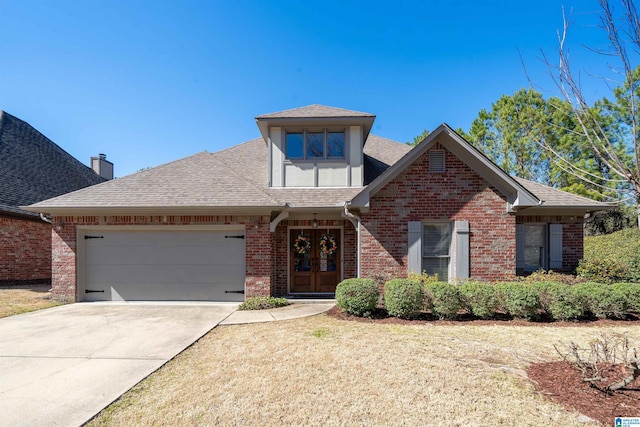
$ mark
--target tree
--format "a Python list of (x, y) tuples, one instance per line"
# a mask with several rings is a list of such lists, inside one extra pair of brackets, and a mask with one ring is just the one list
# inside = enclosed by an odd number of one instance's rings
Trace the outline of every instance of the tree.
[(414, 137), (413, 140), (406, 143), (408, 145), (415, 146), (427, 137), (430, 133), (429, 131), (425, 129), (422, 133)]
[(563, 28), (558, 37), (558, 62), (552, 62), (543, 53), (543, 57), (553, 81), (565, 102), (569, 104), (572, 116), (577, 125), (571, 132), (588, 145), (595, 159), (608, 176), (595, 176), (587, 171), (575, 167), (560, 153), (556, 153), (550, 146), (544, 146), (553, 157), (555, 162), (580, 179), (607, 192), (615, 191), (615, 201), (635, 204), (638, 227), (640, 228), (640, 83), (640, 70), (637, 65), (640, 48), (640, 19), (633, 0), (620, 0), (620, 10), (615, 10), (609, 0), (600, 0), (601, 14), (601, 28), (605, 33), (609, 46), (604, 50), (592, 50), (607, 59), (611, 75), (606, 77), (608, 81), (616, 82), (617, 86), (612, 91), (613, 99), (604, 99), (590, 106), (582, 90), (580, 74), (572, 70), (566, 39), (572, 23), (564, 16)]

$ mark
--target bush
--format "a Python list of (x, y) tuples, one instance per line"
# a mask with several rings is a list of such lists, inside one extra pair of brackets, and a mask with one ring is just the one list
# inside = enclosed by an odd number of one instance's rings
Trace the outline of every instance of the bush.
[(463, 306), (459, 290), (457, 286), (453, 284), (445, 282), (434, 282), (426, 284), (426, 290), (428, 299), (431, 303), (432, 313), (441, 319), (452, 319), (456, 317)]
[(269, 309), (286, 306), (291, 303), (285, 298), (267, 297), (248, 297), (238, 308), (238, 310), (258, 310)]
[(496, 284), (496, 290), (499, 296), (503, 309), (509, 314), (517, 318), (530, 319), (534, 319), (538, 317), (538, 311), (541, 309), (539, 296), (536, 290), (531, 284), (520, 282), (504, 282)]
[(370, 316), (371, 312), (375, 309), (379, 298), (379, 288), (375, 281), (371, 279), (357, 278), (343, 280), (337, 286), (335, 296), (337, 306), (348, 313), (362, 317)]
[(393, 279), (384, 284), (384, 303), (389, 315), (396, 317), (409, 319), (414, 318), (425, 308), (425, 297), (424, 286), (418, 281), (407, 279)]
[(493, 317), (499, 307), (500, 303), (493, 285), (487, 283), (470, 281), (460, 284), (459, 290), (464, 307), (473, 315), (483, 319), (487, 319)]
[(555, 282), (564, 284), (568, 285), (572, 285), (583, 282), (587, 281), (585, 278), (568, 274), (551, 271), (539, 270), (525, 277), (524, 280), (529, 283), (548, 282)]
[(585, 277), (589, 280), (605, 283), (626, 282), (640, 283), (640, 231), (636, 228), (631, 228), (607, 235), (586, 237), (584, 241), (584, 259), (580, 262), (577, 270), (578, 274)]
[(600, 318), (622, 318), (626, 317), (628, 306), (628, 301), (626, 296), (620, 287), (592, 282), (586, 282), (575, 286), (574, 290), (584, 302), (587, 313)]
[(627, 300), (627, 308), (628, 312), (632, 312), (636, 314), (640, 314), (640, 283), (619, 283), (611, 286), (617, 290), (617, 291), (623, 293)]
[(431, 283), (438, 282), (438, 274), (436, 273), (432, 275), (430, 275), (425, 272), (420, 273), (422, 274), (414, 273), (409, 273), (408, 275), (408, 279), (412, 281), (416, 281), (422, 283), (420, 284), (426, 285), (427, 283)]
[(562, 283), (554, 282), (538, 282), (532, 284), (533, 288), (538, 292), (541, 308), (550, 316), (556, 320), (576, 320), (584, 316), (585, 308), (584, 300), (574, 291), (574, 287)]

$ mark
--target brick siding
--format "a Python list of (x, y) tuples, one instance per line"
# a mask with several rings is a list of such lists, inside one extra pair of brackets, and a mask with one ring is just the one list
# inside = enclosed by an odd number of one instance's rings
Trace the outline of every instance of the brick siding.
[(485, 180), (447, 150), (445, 155), (446, 169), (444, 173), (430, 173), (428, 169), (428, 153), (416, 161), (397, 177), (370, 198), (370, 212), (362, 215), (362, 276), (386, 279), (393, 277), (407, 277), (408, 234), (407, 223), (411, 221), (441, 221), (468, 220), (470, 228), (470, 274), (472, 278), (486, 280), (504, 279), (515, 275), (515, 216), (506, 213), (506, 198), (502, 195)]
[(53, 218), (54, 224), (64, 224), (60, 227), (54, 227), (52, 242), (53, 257), (52, 262), (52, 282), (53, 296), (59, 300), (73, 301), (77, 300), (76, 265), (76, 253), (77, 249), (76, 234), (76, 226), (111, 225), (115, 226), (140, 225), (244, 225), (246, 230), (245, 238), (246, 246), (246, 264), (245, 297), (260, 296), (269, 296), (271, 292), (271, 234), (269, 230), (269, 216), (167, 216), (165, 221), (163, 216), (65, 216)]
[(0, 285), (12, 285), (46, 283), (50, 283), (51, 279), (51, 225), (45, 222), (28, 220), (16, 217), (0, 216)]

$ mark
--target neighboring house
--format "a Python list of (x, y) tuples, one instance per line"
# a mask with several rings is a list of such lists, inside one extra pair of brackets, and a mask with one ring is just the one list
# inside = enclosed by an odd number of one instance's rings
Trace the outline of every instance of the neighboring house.
[(571, 273), (583, 254), (583, 222), (585, 214), (611, 206), (508, 175), (446, 125), (441, 125), (415, 148), (370, 134), (375, 115), (318, 105), (309, 106), (255, 117), (262, 137), (215, 153), (203, 152), (165, 165), (28, 206), (29, 210), (53, 215), (53, 290), (57, 297), (72, 300), (238, 300), (252, 296), (285, 295), (314, 296), (332, 295), (341, 279), (355, 277), (404, 277), (410, 272), (438, 273), (441, 280), (498, 280), (543, 268)]
[[(105, 181), (106, 179), (78, 161), (27, 123), (7, 113), (0, 110), (0, 285), (11, 285), (45, 283), (51, 283), (51, 223), (39, 214), (18, 208)], [(112, 164), (102, 157), (91, 160), (97, 166), (102, 165), (103, 171)]]

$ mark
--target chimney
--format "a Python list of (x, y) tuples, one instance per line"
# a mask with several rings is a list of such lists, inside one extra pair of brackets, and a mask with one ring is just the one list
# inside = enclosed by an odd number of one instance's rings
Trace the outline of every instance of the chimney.
[(96, 157), (91, 157), (91, 166), (95, 173), (96, 173), (104, 179), (109, 180), (113, 179), (113, 165), (110, 161), (106, 160), (106, 155), (101, 153)]

